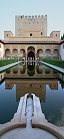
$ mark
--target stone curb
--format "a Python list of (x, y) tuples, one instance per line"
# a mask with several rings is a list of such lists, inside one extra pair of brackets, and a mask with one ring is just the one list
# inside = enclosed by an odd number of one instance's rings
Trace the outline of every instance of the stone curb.
[(25, 123), (17, 122), (18, 123), (14, 122), (16, 123), (7, 123), (3, 125), (0, 125), (0, 136), (1, 136), (11, 130), (18, 128), (23, 128), (24, 127), (25, 129), (26, 125)]
[(59, 67), (45, 62), (41, 61), (39, 62), (49, 67), (51, 67), (51, 68), (56, 70), (59, 71), (59, 72), (64, 74), (64, 68)]
[[(23, 128), (24, 127), (26, 128), (26, 116), (25, 116), (26, 98), (27, 98), (27, 94), (23, 97), (20, 99), (20, 102), (17, 111), (14, 115), (13, 119), (10, 122), (3, 124), (0, 125), (0, 136), (2, 136), (4, 134), (9, 131), (17, 128)], [(22, 105), (24, 106), (22, 107)], [(23, 102), (21, 103), (21, 102)], [(23, 104), (22, 104), (23, 103)], [(21, 105), (20, 105), (21, 104)], [(22, 110), (22, 111), (21, 111)], [(20, 117), (21, 116), (21, 117)]]
[[(59, 131), (58, 131), (52, 127), (47, 125), (40, 124), (36, 124), (35, 121), (33, 124), (32, 122), (32, 127), (35, 128), (39, 128), (43, 130), (47, 131), (55, 136), (59, 139), (64, 139), (64, 134), (63, 136), (60, 132), (59, 134)], [(64, 131), (63, 130), (63, 132), (64, 132)]]
[(43, 130), (47, 131), (55, 136), (59, 139), (64, 139), (64, 126), (63, 128), (59, 127), (56, 127), (58, 126), (51, 124), (53, 123), (50, 123), (46, 120), (44, 115), (41, 110), (40, 102), (37, 96), (36, 98), (34, 94), (33, 96), (33, 104), (34, 108), (32, 120), (32, 127), (37, 128), (39, 128)]
[[(33, 94), (32, 93), (33, 97), (33, 108), (34, 106), (33, 111), (32, 122), (32, 126), (33, 128), (37, 128), (47, 131), (52, 134), (59, 139), (64, 139), (64, 127), (57, 127), (57, 126), (50, 123), (46, 120), (44, 115), (42, 115), (42, 112), (40, 107), (40, 103), (38, 98), (37, 96), (35, 100), (35, 95)], [(1, 136), (11, 130), (13, 130), (19, 128), (24, 128), (25, 127), (26, 129), (26, 118), (25, 113), (26, 103), (26, 99), (28, 94), (26, 94), (24, 98), (23, 105), (23, 109), (21, 113), (21, 118), (18, 119), (20, 121), (17, 121), (17, 117), (14, 115), (14, 118), (10, 121), (12, 122), (10, 122), (0, 125), (0, 136)], [(18, 110), (16, 114), (18, 114), (19, 110), (21, 110), (21, 108), (19, 104)], [(20, 101), (21, 103), (21, 100)]]
[(0, 67), (0, 72), (2, 72), (7, 69), (16, 65), (22, 62), (23, 61), (18, 61), (20, 62), (14, 62), (16, 63), (9, 64), (5, 66)]

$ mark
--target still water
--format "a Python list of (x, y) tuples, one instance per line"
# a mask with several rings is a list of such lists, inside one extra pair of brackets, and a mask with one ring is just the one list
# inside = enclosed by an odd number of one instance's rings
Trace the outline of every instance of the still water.
[(48, 121), (59, 126), (64, 126), (64, 76), (55, 70), (50, 69), (50, 68), (43, 65), (44, 64), (36, 63), (27, 63), (29, 64), (24, 63), (23, 64), (19, 64), (14, 67), (11, 68), (1, 73), (0, 74), (0, 124), (1, 124), (5, 123), (9, 121), (13, 118), (14, 114), (17, 110), (18, 105), (19, 103), (20, 97), (24, 96), (27, 93), (33, 93), (40, 98), (41, 105), (42, 111), (43, 112), (45, 116)]

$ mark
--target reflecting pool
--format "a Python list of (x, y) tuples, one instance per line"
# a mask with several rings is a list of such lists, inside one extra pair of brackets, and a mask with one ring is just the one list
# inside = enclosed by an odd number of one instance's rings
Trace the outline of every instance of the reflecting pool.
[(42, 111), (43, 112), (45, 116), (48, 121), (59, 126), (64, 126), (64, 75), (61, 74), (55, 70), (53, 70), (50, 68), (39, 63), (29, 62), (31, 63), (22, 63), (15, 66), (1, 73), (0, 74), (0, 124), (5, 123), (9, 121), (13, 118), (14, 114), (17, 110), (18, 105), (19, 103), (20, 97), (24, 96), (27, 93), (33, 93), (40, 98), (41, 105)]

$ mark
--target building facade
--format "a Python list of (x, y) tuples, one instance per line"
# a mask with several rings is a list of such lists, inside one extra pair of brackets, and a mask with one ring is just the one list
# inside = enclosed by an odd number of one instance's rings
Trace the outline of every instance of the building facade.
[(64, 59), (64, 41), (61, 41), (60, 38), (60, 31), (51, 31), (53, 32), (49, 35), (51, 36), (47, 36), (47, 15), (43, 16), (44, 15), (40, 16), (15, 16), (15, 37), (11, 31), (4, 31), (4, 41), (0, 40), (0, 58), (17, 58), (21, 60), (24, 59), (26, 61), (30, 59), (34, 60), (38, 59), (42, 59), (46, 57), (51, 58)]

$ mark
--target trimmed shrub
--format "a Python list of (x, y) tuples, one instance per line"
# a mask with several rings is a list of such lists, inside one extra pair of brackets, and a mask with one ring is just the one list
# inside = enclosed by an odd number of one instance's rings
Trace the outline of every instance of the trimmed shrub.
[(19, 60), (17, 59), (3, 59), (1, 60), (0, 61), (0, 67), (13, 63), (17, 62)]
[(51, 64), (56, 65), (56, 66), (64, 68), (64, 60), (60, 60), (52, 59), (43, 59), (43, 61), (48, 63)]

